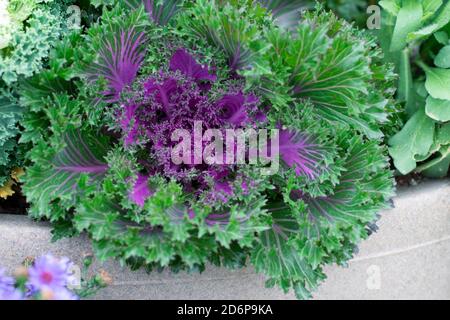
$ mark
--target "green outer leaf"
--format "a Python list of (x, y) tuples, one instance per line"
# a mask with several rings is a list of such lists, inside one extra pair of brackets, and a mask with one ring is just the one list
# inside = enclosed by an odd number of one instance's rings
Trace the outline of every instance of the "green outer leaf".
[(438, 131), (437, 136), (438, 134), (437, 141), (440, 145), (450, 145), (450, 123), (446, 123), (439, 128)]
[(95, 133), (91, 132), (81, 132), (78, 130), (71, 130), (66, 132), (64, 139), (65, 147), (54, 156), (50, 161), (46, 160), (38, 163), (27, 170), (26, 183), (23, 188), (26, 195), (29, 200), (35, 203), (43, 215), (51, 213), (44, 210), (50, 201), (61, 198), (72, 198), (78, 189), (78, 183), (82, 176), (88, 176), (91, 182), (101, 180), (107, 168), (107, 166), (103, 159), (107, 151), (107, 140)]
[(431, 118), (435, 120), (443, 122), (448, 121), (450, 121), (450, 100), (448, 100), (434, 99), (433, 97), (429, 96), (426, 101), (426, 114)]
[[(272, 69), (284, 77), (284, 87), (290, 92), (291, 97), (311, 101), (320, 116), (330, 122), (349, 126), (365, 134), (370, 138), (380, 138), (384, 135), (379, 128), (380, 119), (386, 118), (385, 109), (388, 102), (375, 86), (377, 82), (374, 75), (380, 72), (371, 62), (377, 58), (378, 51), (368, 50), (372, 38), (362, 40), (361, 35), (353, 35), (350, 26), (330, 14), (326, 14), (316, 17), (312, 14), (305, 13), (303, 21), (298, 27), (294, 37), (280, 29), (272, 28), (266, 33), (272, 45), (266, 58), (272, 64)], [(277, 82), (283, 79), (278, 78), (263, 84), (265, 91), (274, 95), (280, 86)], [(334, 33), (336, 29), (340, 31), (330, 37), (327, 33)], [(383, 70), (387, 79), (388, 70)]]
[(338, 225), (343, 225), (355, 228), (359, 225), (363, 225), (374, 221), (377, 213), (386, 206), (385, 201), (369, 201), (364, 193), (370, 191), (370, 197), (374, 197), (378, 196), (382, 199), (389, 199), (393, 193), (393, 187), (388, 174), (387, 176), (379, 170), (387, 165), (387, 164), (377, 143), (373, 142), (369, 142), (363, 143), (361, 139), (357, 137), (347, 137), (349, 146), (346, 150), (348, 150), (348, 157), (343, 165), (345, 169), (338, 184), (334, 189), (332, 194), (325, 196), (313, 197), (306, 195), (300, 198), (307, 204), (307, 227), (305, 234), (309, 239), (324, 237), (321, 233), (327, 227), (332, 227)]
[(442, 0), (423, 0), (423, 8), (424, 12), (423, 21), (424, 21), (433, 16), (440, 7), (442, 6), (443, 2)]
[(434, 121), (426, 116), (425, 112), (421, 109), (414, 114), (412, 118), (408, 121), (400, 132), (390, 138), (389, 143), (390, 146), (389, 153), (394, 160), (395, 167), (403, 174), (407, 174), (416, 168), (416, 156), (427, 155), (433, 143), (435, 126)]
[[(292, 286), (299, 286), (303, 290), (295, 290), (298, 297), (301, 299), (309, 297), (309, 291), (314, 289), (323, 276), (320, 270), (314, 270), (297, 249), (291, 240), (296, 237), (299, 230), (299, 226), (297, 221), (291, 214), (287, 206), (282, 203), (277, 205), (273, 203), (271, 208), (273, 223), (271, 229), (260, 234), (259, 241), (252, 253), (251, 260), (257, 271), (263, 273), (281, 285), (286, 290)], [(299, 297), (298, 292), (304, 292)]]
[(447, 148), (447, 153), (446, 151), (447, 156), (446, 157), (440, 156), (438, 162), (434, 161), (432, 166), (420, 172), (426, 176), (426, 177), (433, 178), (443, 178), (447, 176), (449, 170), (450, 164), (450, 148), (448, 145)]
[(420, 64), (425, 71), (427, 79), (426, 78), (425, 86), (429, 94), (434, 98), (439, 99), (450, 100), (450, 69), (429, 68), (423, 64)]
[(443, 47), (435, 58), (434, 62), (437, 67), (444, 68), (450, 68), (450, 45)]
[(423, 14), (423, 10), (421, 1), (411, 0), (404, 0), (401, 8), (397, 16), (397, 20), (391, 42), (390, 51), (392, 52), (402, 50), (406, 45), (406, 38), (408, 34), (418, 29), (421, 25), (421, 21)]
[(391, 15), (393, 16), (397, 16), (400, 10), (401, 0), (381, 0), (383, 1), (379, 1), (379, 5), (384, 9)]
[(435, 33), (434, 32), (434, 36), (439, 43), (443, 45), (447, 45), (449, 42), (449, 37), (446, 31), (440, 31)]
[(425, 176), (433, 178), (440, 178), (445, 176), (449, 169), (450, 163), (450, 123), (446, 123), (438, 128), (437, 133), (437, 137), (434, 144), (433, 148), (434, 152), (437, 152), (436, 156), (431, 160), (423, 164), (417, 168), (417, 172), (422, 172)]
[(446, 5), (441, 9), (440, 13), (437, 17), (433, 22), (432, 24), (426, 26), (419, 30), (415, 32), (411, 32), (411, 33), (407, 35), (407, 41), (410, 42), (426, 37), (432, 34), (442, 28), (450, 22), (450, 1), (448, 1)]

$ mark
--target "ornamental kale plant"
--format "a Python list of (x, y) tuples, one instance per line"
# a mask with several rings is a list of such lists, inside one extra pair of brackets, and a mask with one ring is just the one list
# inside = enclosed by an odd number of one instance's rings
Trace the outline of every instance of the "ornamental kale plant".
[(405, 124), (401, 131), (391, 137), (389, 141), (389, 152), (393, 159), (395, 166), (401, 174), (407, 174), (414, 171), (429, 177), (446, 177), (450, 164), (450, 62), (450, 1), (380, 1), (384, 9), (383, 24), (380, 34), (380, 39), (388, 62), (394, 63), (399, 74), (397, 98), (404, 106), (404, 111)]
[[(393, 81), (392, 71), (382, 64), (382, 54), (375, 44), (375, 38), (320, 9), (302, 14), (297, 24), (293, 19), (287, 25), (277, 18), (288, 2), (234, 0), (226, 1), (94, 1), (104, 11), (99, 21), (88, 28), (85, 34), (75, 33), (63, 39), (49, 56), (49, 68), (34, 76), (22, 87), (21, 102), (26, 108), (22, 141), (34, 145), (28, 155), (33, 164), (27, 169), (24, 190), (31, 205), (31, 217), (48, 219), (53, 223), (55, 239), (87, 232), (100, 259), (115, 258), (135, 268), (202, 271), (207, 263), (233, 268), (242, 267), (249, 263), (267, 276), (268, 287), (277, 285), (286, 291), (293, 289), (299, 298), (307, 298), (324, 278), (323, 266), (332, 263), (343, 264), (353, 256), (358, 243), (374, 231), (380, 210), (388, 207), (393, 193), (393, 176), (388, 167), (387, 152), (378, 142), (383, 136), (381, 129), (388, 121)], [(242, 144), (234, 138), (224, 147), (232, 151), (224, 156), (219, 150), (224, 141), (220, 134), (240, 131), (246, 139)], [(242, 161), (233, 158), (233, 152), (243, 146)], [(252, 132), (258, 132), (255, 148)], [(198, 132), (204, 134), (199, 143), (196, 138)], [(279, 166), (271, 166), (279, 159)]]
[(18, 123), (22, 116), (23, 110), (20, 106), (17, 90), (19, 80), (32, 76), (45, 66), (45, 61), (50, 50), (61, 37), (69, 31), (66, 21), (68, 15), (66, 11), (71, 1), (33, 0), (0, 0), (0, 7), (0, 197), (5, 198), (13, 193), (11, 187), (15, 182), (13, 169), (23, 166), (25, 146), (19, 147), (17, 143), (19, 128)]

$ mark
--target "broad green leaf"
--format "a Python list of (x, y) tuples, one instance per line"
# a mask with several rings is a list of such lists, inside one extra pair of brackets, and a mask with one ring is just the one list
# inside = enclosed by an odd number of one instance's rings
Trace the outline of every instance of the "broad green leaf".
[(431, 118), (435, 120), (443, 122), (450, 121), (450, 100), (446, 100), (436, 99), (430, 96), (429, 96), (426, 101), (426, 114)]
[(437, 67), (444, 68), (450, 68), (450, 45), (443, 47), (435, 58), (434, 62)]
[[(423, 162), (430, 158), (431, 156), (431, 158), (437, 153), (441, 151), (443, 147), (450, 145), (450, 123), (447, 123), (440, 126), (437, 126), (435, 137), (433, 144), (430, 149), (430, 150), (427, 155), (421, 156), (416, 156), (416, 162)], [(430, 162), (434, 162), (435, 158), (424, 165), (428, 167)]]
[(437, 137), (438, 136), (437, 140), (440, 145), (450, 145), (450, 123), (447, 123), (443, 125), (438, 129)]
[(425, 100), (429, 95), (425, 87), (425, 81), (418, 81), (414, 83), (414, 88), (416, 93), (419, 97), (423, 98), (423, 102), (425, 102)]
[(422, 64), (421, 65), (425, 71), (427, 79), (426, 78), (425, 86), (429, 94), (434, 98), (439, 99), (450, 100), (450, 69), (430, 68)]
[[(421, 172), (424, 176), (431, 178), (443, 178), (447, 176), (449, 170), (450, 164), (450, 152), (449, 152), (446, 157), (440, 157), (438, 162), (434, 164), (430, 167), (426, 169)], [(446, 149), (450, 149), (449, 145)]]
[(401, 8), (397, 16), (397, 20), (391, 42), (390, 51), (392, 52), (402, 50), (406, 45), (406, 38), (408, 34), (412, 32), (417, 30), (421, 25), (421, 21), (423, 14), (423, 10), (422, 5), (420, 1), (412, 0), (404, 0)]
[(443, 45), (445, 45), (449, 44), (449, 37), (446, 31), (440, 31), (435, 33), (434, 32), (434, 36), (439, 43)]
[(448, 1), (446, 5), (440, 9), (440, 14), (432, 21), (434, 22), (430, 24), (417, 31), (411, 33), (407, 35), (407, 41), (410, 42), (422, 38), (426, 37), (434, 33), (442, 28), (450, 22), (450, 1)]
[(424, 10), (423, 21), (433, 16), (441, 6), (443, 2), (442, 0), (423, 0), (423, 12)]
[(441, 178), (446, 176), (448, 172), (450, 165), (450, 123), (447, 123), (438, 128), (437, 133), (437, 137), (435, 143), (435, 154), (434, 158), (429, 161), (418, 168), (418, 171), (428, 177), (433, 178)]
[(389, 13), (389, 14), (393, 16), (397, 16), (400, 10), (401, 2), (401, 0), (381, 0), (383, 1), (379, 1), (379, 5)]
[(427, 155), (433, 143), (435, 126), (434, 121), (427, 116), (423, 110), (419, 110), (414, 115), (405, 125), (401, 131), (389, 139), (389, 153), (394, 160), (395, 167), (403, 174), (407, 174), (416, 168), (416, 155)]

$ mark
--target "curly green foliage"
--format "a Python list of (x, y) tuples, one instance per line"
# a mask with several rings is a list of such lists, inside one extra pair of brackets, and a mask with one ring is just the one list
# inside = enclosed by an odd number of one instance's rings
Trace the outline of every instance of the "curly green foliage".
[(405, 125), (398, 133), (392, 134), (389, 143), (390, 147), (389, 152), (394, 161), (395, 166), (401, 174), (407, 174), (413, 171), (418, 172), (433, 178), (444, 177), (448, 174), (450, 163), (450, 138), (449, 134), (450, 118), (450, 65), (449, 61), (450, 51), (450, 1), (425, 1), (421, 2), (409, 1), (402, 2), (391, 0), (380, 2), (384, 9), (383, 24), (378, 35), (384, 49), (386, 60), (395, 64), (399, 77), (397, 95), (397, 99), (404, 107), (403, 117), (405, 121)]
[(260, 58), (260, 54), (266, 50), (267, 44), (261, 40), (262, 34), (262, 27), (268, 19), (263, 8), (247, 0), (238, 0), (228, 1), (216, 0), (212, 1), (200, 0), (180, 15), (178, 23), (186, 35), (193, 35), (205, 39), (210, 43), (222, 49), (228, 57), (230, 68), (235, 70), (252, 68), (263, 73), (265, 68)]
[(5, 92), (2, 92), (0, 99), (0, 186), (3, 186), (9, 179), (11, 173), (11, 169), (17, 166), (20, 166), (20, 159), (17, 155), (17, 145), (16, 136), (18, 132), (17, 122), (21, 117), (22, 110), (18, 104), (16, 98)]
[(0, 186), (9, 178), (12, 168), (23, 165), (24, 158), (23, 154), (28, 145), (17, 146), (19, 128), (18, 121), (22, 119), (23, 108), (19, 106), (18, 81), (30, 77), (46, 66), (46, 60), (51, 49), (61, 37), (70, 31), (66, 26), (66, 7), (72, 1), (37, 1), (33, 0), (21, 1), (14, 0), (9, 2), (8, 10), (10, 22), (13, 27), (10, 39), (0, 51), (0, 72), (1, 108), (0, 113), (2, 132), (0, 139), (0, 149), (2, 155), (0, 161)]
[[(371, 137), (381, 137), (380, 126), (388, 122), (386, 113), (391, 95), (390, 70), (379, 65), (379, 50), (372, 51), (373, 39), (326, 13), (307, 14), (294, 34), (283, 32), (262, 7), (243, 0), (223, 1), (199, 1), (188, 3), (172, 24), (162, 26), (152, 23), (141, 9), (132, 10), (120, 4), (105, 10), (100, 21), (92, 26), (85, 37), (76, 34), (64, 39), (50, 55), (49, 68), (28, 81), (22, 92), (22, 103), (27, 109), (22, 140), (34, 144), (29, 156), (33, 163), (27, 172), (24, 191), (32, 202), (31, 214), (36, 218), (48, 218), (53, 222), (55, 239), (87, 231), (100, 258), (116, 258), (134, 268), (185, 270), (203, 270), (208, 262), (232, 268), (243, 266), (250, 260), (257, 270), (268, 276), (268, 286), (278, 285), (285, 290), (293, 288), (299, 298), (306, 298), (324, 277), (323, 266), (329, 263), (343, 264), (352, 257), (357, 244), (371, 232), (379, 211), (387, 207), (393, 192), (393, 183), (384, 149)], [(146, 34), (148, 48), (134, 85), (161, 69), (174, 49), (181, 46), (198, 53), (200, 62), (216, 66), (217, 81), (210, 91), (219, 97), (231, 82), (237, 86), (245, 82), (247, 89), (258, 94), (270, 128), (282, 127), (289, 160), (302, 164), (302, 157), (312, 157), (303, 172), (283, 159), (278, 172), (272, 176), (262, 175), (259, 166), (242, 166), (237, 169), (232, 183), (233, 195), (225, 201), (211, 200), (207, 193), (198, 195), (184, 189), (180, 182), (153, 174), (144, 183), (151, 194), (141, 206), (132, 201), (130, 194), (142, 171), (138, 148), (127, 148), (117, 136), (114, 107), (99, 100), (99, 94), (106, 86), (103, 78), (94, 83), (87, 81), (86, 66), (96, 61), (102, 41), (117, 31), (133, 26)], [(294, 142), (288, 140), (291, 131), (301, 133)], [(226, 74), (233, 69), (236, 73), (231, 81)]]
[(267, 36), (272, 46), (266, 55), (266, 59), (271, 62), (271, 73), (261, 79), (261, 90), (276, 106), (288, 103), (294, 99), (309, 100), (314, 106), (316, 112), (331, 123), (338, 123), (363, 133), (370, 138), (379, 138), (383, 136), (379, 126), (384, 123), (388, 124), (389, 99), (393, 91), (392, 87), (393, 71), (380, 63), (381, 53), (376, 47), (375, 39), (362, 32), (354, 30), (350, 25), (329, 13), (319, 15), (308, 12), (303, 16), (303, 21), (294, 32), (295, 38), (278, 28), (270, 28), (267, 32)]
[(277, 187), (279, 193), (270, 195), (268, 210), (272, 218), (272, 228), (260, 234), (260, 240), (252, 254), (251, 259), (257, 270), (269, 276), (268, 286), (278, 285), (286, 291), (292, 287), (299, 298), (308, 298), (321, 280), (325, 278), (323, 266), (329, 263), (343, 264), (352, 257), (357, 244), (370, 234), (373, 223), (378, 220), (378, 215), (381, 210), (389, 207), (388, 201), (394, 194), (392, 175), (388, 168), (389, 164), (385, 150), (379, 146), (377, 141), (369, 141), (342, 126), (327, 126), (327, 122), (314, 112), (314, 105), (295, 104), (295, 109), (283, 109), (280, 113), (274, 112), (273, 118), (288, 124), (293, 127), (300, 128), (318, 137), (324, 155), (321, 166), (323, 170), (320, 177), (315, 182), (300, 178), (290, 171), (282, 172), (274, 178), (273, 182)]
[(20, 27), (11, 39), (8, 47), (2, 50), (0, 58), (0, 77), (6, 84), (10, 84), (18, 80), (19, 77), (29, 77), (41, 70), (44, 60), (48, 55), (49, 51), (67, 30), (65, 23), (67, 17), (65, 12), (66, 8), (65, 3), (51, 2), (48, 4), (43, 3), (36, 6), (26, 21), (26, 26)]

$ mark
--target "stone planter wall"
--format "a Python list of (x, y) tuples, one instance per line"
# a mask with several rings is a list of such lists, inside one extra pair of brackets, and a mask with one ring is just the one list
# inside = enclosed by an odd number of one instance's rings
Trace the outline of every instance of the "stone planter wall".
[[(348, 269), (330, 265), (326, 270), (328, 278), (315, 294), (315, 299), (450, 299), (450, 180), (424, 182), (418, 186), (400, 189), (394, 201), (395, 209), (384, 212), (379, 223), (379, 231), (360, 246), (360, 252), (349, 264)], [(285, 294), (276, 289), (264, 289), (264, 276), (255, 274), (252, 268), (235, 271), (210, 267), (202, 274), (172, 274), (168, 272), (147, 274), (142, 271), (132, 272), (114, 262), (108, 262), (101, 266), (111, 274), (115, 283), (99, 292), (95, 299), (278, 299), (294, 299), (293, 294)], [(47, 224), (34, 222), (23, 216), (0, 215), (0, 265), (10, 270), (19, 265), (26, 256), (36, 256), (49, 252), (61, 256), (66, 256), (79, 263), (83, 253), (90, 251), (89, 241), (84, 237), (62, 240), (56, 243), (50, 243), (50, 230)]]

